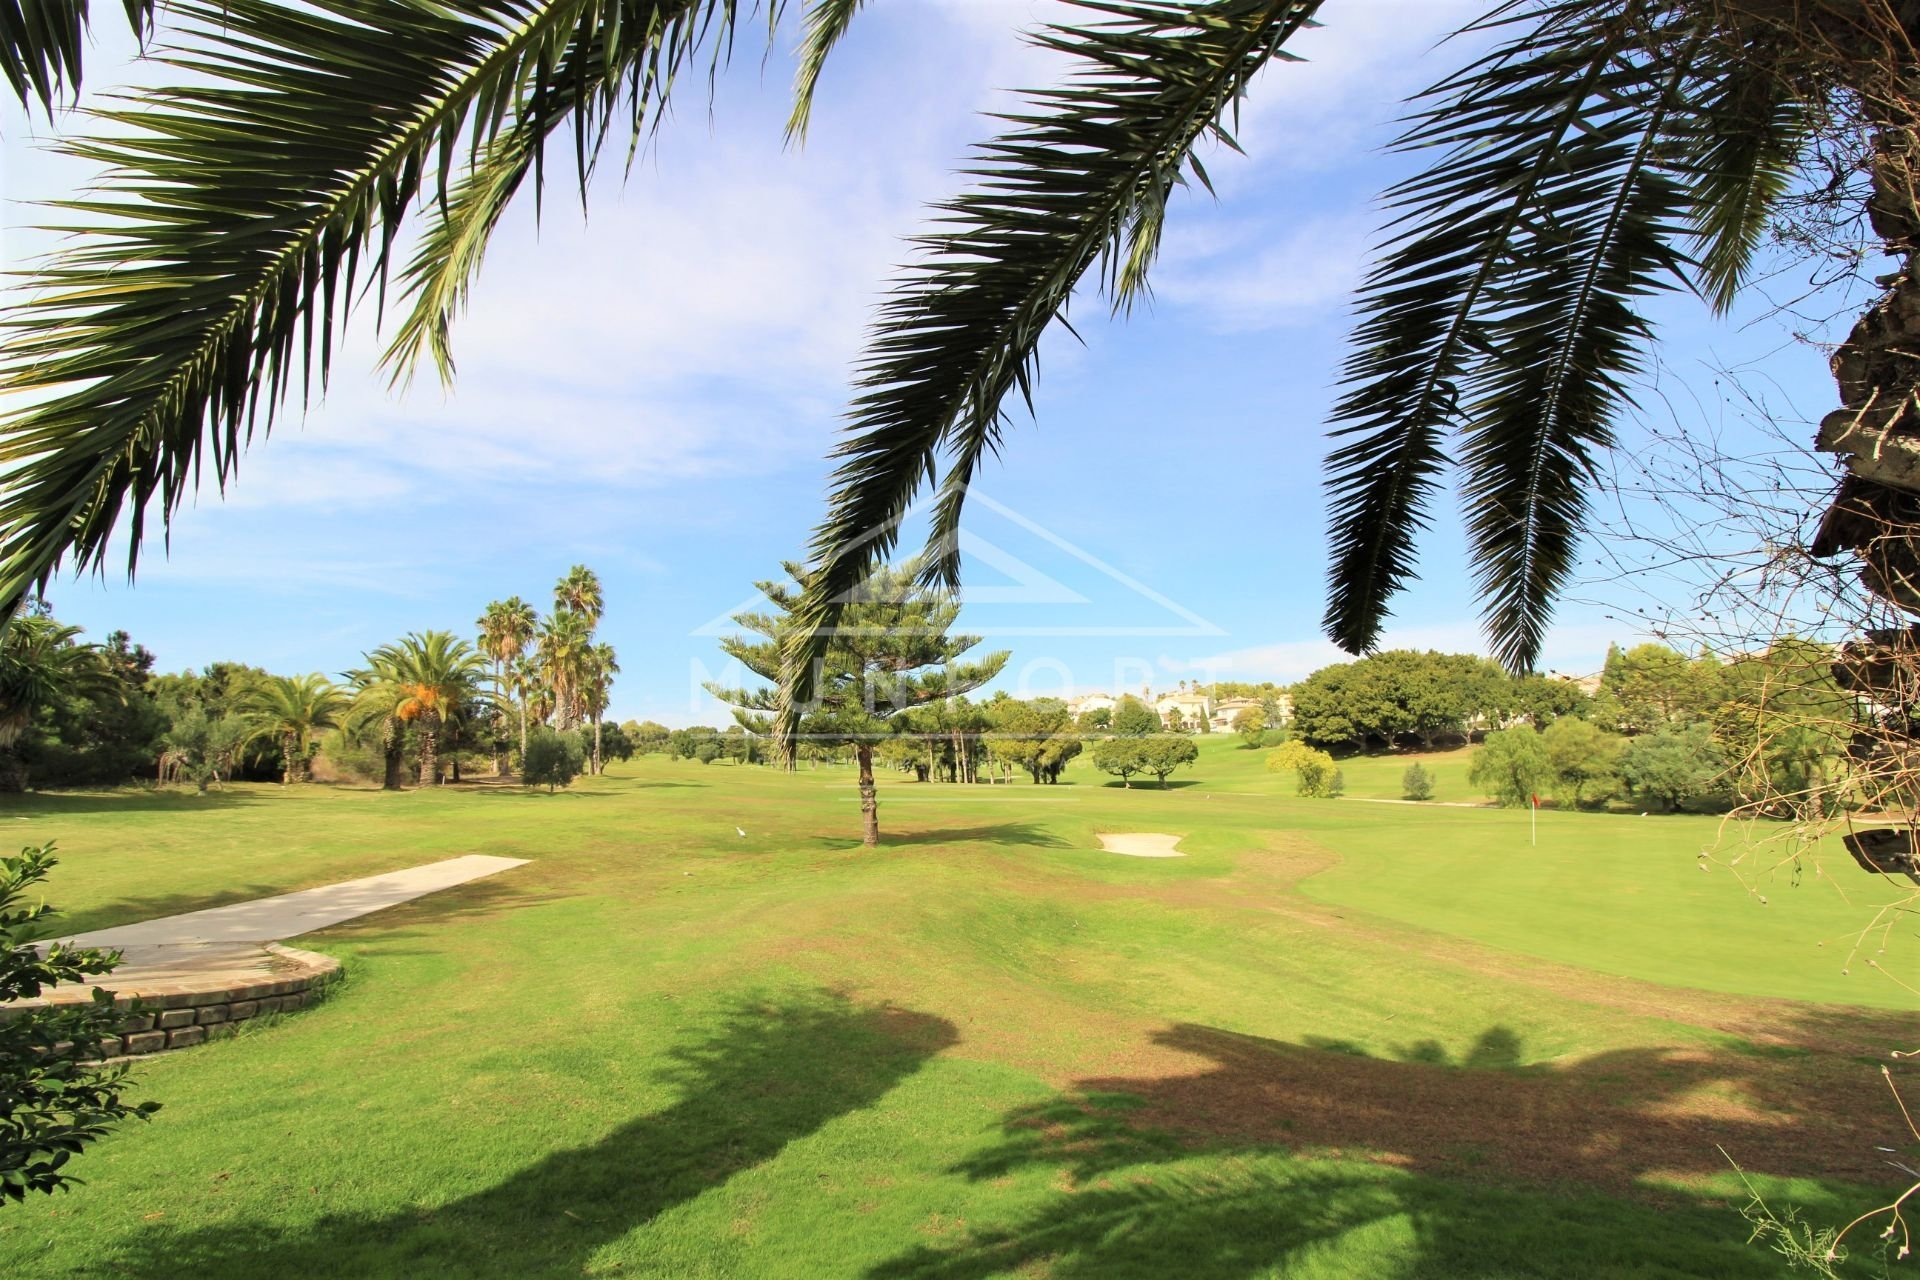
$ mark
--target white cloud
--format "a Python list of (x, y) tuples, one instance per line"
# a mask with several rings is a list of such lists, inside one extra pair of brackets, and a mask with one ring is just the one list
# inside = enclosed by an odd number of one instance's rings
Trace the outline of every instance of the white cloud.
[(1370, 232), (1367, 222), (1357, 217), (1318, 217), (1288, 231), (1246, 222), (1200, 224), (1178, 228), (1171, 234), (1165, 261), (1155, 277), (1155, 296), (1172, 305), (1197, 311), (1211, 328), (1234, 331), (1307, 323), (1324, 324), (1330, 316), (1342, 315), (1364, 268)]

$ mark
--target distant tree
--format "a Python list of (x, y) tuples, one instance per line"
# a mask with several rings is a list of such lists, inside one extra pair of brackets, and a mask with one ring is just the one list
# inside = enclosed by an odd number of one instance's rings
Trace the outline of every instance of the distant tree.
[(1112, 721), (1112, 709), (1103, 707), (1094, 708), (1082, 713), (1075, 722), (1076, 727), (1083, 733), (1103, 732), (1110, 729)]
[(1146, 771), (1147, 765), (1143, 745), (1149, 739), (1143, 734), (1113, 736), (1094, 741), (1091, 750), (1091, 760), (1095, 767), (1107, 773), (1121, 778), (1124, 787), (1130, 787), (1130, 776)]
[(337, 726), (348, 712), (351, 701), (349, 694), (317, 673), (294, 677), (273, 676), (251, 687), (240, 703), (241, 714), (250, 731), (249, 740), (270, 740), (280, 748), (283, 764), (283, 784), (294, 784), (307, 780), (310, 751), (315, 735)]
[(1708, 718), (1724, 700), (1723, 669), (1710, 657), (1691, 659), (1663, 644), (1645, 643), (1626, 650), (1611, 646), (1601, 678), (1601, 690), (1591, 716), (1601, 727), (1625, 734), (1649, 733), (1661, 728)]
[(27, 730), (17, 740), (14, 748), (32, 786), (118, 785), (155, 766), (170, 719), (151, 693), (153, 654), (133, 642), (125, 631), (113, 631), (96, 651), (105, 678), (60, 692), (37, 709)]
[(1593, 701), (1574, 681), (1535, 674), (1529, 674), (1510, 681), (1509, 714), (1525, 719), (1536, 728), (1544, 730), (1563, 719), (1571, 717), (1584, 717)]
[(1729, 782), (1737, 800), (1749, 810), (1778, 817), (1803, 819), (1830, 816), (1838, 810), (1850, 780), (1860, 779), (1867, 784), (1869, 805), (1907, 808), (1910, 797), (1877, 795), (1880, 770), (1850, 768), (1849, 749), (1863, 709), (1835, 680), (1832, 650), (1826, 645), (1791, 637), (1776, 641), (1765, 653), (1741, 657), (1724, 668), (1726, 699), (1713, 718), (1714, 738), (1727, 762)]
[(478, 622), (481, 648), (493, 664), (496, 692), (504, 698), (511, 696), (518, 710), (520, 750), (523, 756), (526, 750), (528, 726), (527, 692), (516, 678), (519, 664), (526, 654), (537, 632), (539, 623), (537, 610), (516, 595), (503, 600), (489, 603)]
[(1295, 772), (1297, 793), (1302, 796), (1316, 798), (1333, 798), (1338, 796), (1343, 788), (1343, 777), (1331, 755), (1300, 740), (1292, 740), (1268, 754), (1265, 767), (1268, 772)]
[(1182, 766), (1192, 764), (1198, 759), (1199, 749), (1191, 737), (1177, 732), (1149, 735), (1137, 740), (1142, 771), (1154, 774), (1160, 786), (1164, 788), (1168, 776)]
[(1026, 700), (1004, 697), (987, 704), (991, 727), (988, 750), (992, 758), (1027, 771), (1034, 783), (1055, 783), (1068, 762), (1082, 751), (1082, 742), (1073, 727), (1072, 718), (1064, 702), (1049, 698)]
[(1258, 748), (1263, 744), (1268, 721), (1265, 711), (1257, 706), (1243, 709), (1234, 716), (1231, 726), (1234, 732), (1240, 736), (1247, 748)]
[(1577, 807), (1603, 798), (1617, 786), (1619, 759), (1625, 741), (1582, 719), (1562, 718), (1552, 722), (1541, 735), (1554, 776), (1553, 788), (1556, 795), (1570, 798)]
[(480, 689), (486, 673), (486, 656), (446, 631), (428, 631), (414, 634), (365, 655), (371, 667), (390, 673), (396, 697), (393, 713), (398, 721), (412, 725), (418, 734), (420, 763), (419, 782), (422, 787), (439, 785), (438, 752), (441, 732), (476, 703), (485, 703)]
[(1161, 732), (1163, 727), (1159, 715), (1140, 699), (1131, 695), (1123, 695), (1111, 712), (1110, 729), (1115, 735), (1131, 737)]
[[(188, 702), (174, 715), (163, 739), (167, 759), (180, 775), (193, 782), (200, 793), (231, 777), (235, 763), (248, 736), (247, 727), (239, 716), (215, 716), (200, 702)], [(161, 782), (171, 780), (163, 770)]]
[(721, 744), (717, 737), (703, 740), (695, 745), (693, 758), (703, 765), (709, 765), (721, 757), (723, 753)]
[(28, 774), (16, 748), (40, 710), (63, 698), (112, 694), (119, 686), (97, 646), (79, 643), (80, 628), (61, 624), (48, 615), (26, 614), (11, 618), (0, 633), (0, 792), (18, 792), (25, 788)]
[(1473, 756), (1469, 769), (1469, 782), (1505, 807), (1526, 807), (1538, 793), (1550, 789), (1555, 774), (1542, 735), (1531, 727), (1520, 726), (1490, 733)]
[(611, 686), (620, 669), (615, 648), (610, 644), (599, 641), (588, 650), (581, 665), (580, 708), (592, 729), (591, 737), (590, 770), (596, 774), (603, 771), (603, 718), (610, 704)]
[[(79, 1181), (64, 1171), (71, 1160), (122, 1120), (147, 1118), (160, 1107), (156, 1102), (127, 1103), (121, 1095), (129, 1083), (125, 1065), (109, 1066), (100, 1061), (97, 1046), (114, 1037), (125, 1015), (97, 989), (93, 1002), (13, 1007), (0, 1030), (0, 1195), (18, 1202), (31, 1193), (69, 1189)], [(28, 895), (58, 863), (51, 843), (0, 860), (0, 1003), (34, 999), (56, 983), (72, 985), (109, 974), (120, 960), (117, 952), (74, 948), (56, 942), (40, 949), (53, 908), (40, 901), (26, 906)]]
[(1671, 726), (1635, 738), (1624, 747), (1619, 758), (1619, 772), (1635, 798), (1669, 811), (1691, 804), (1715, 803), (1725, 791), (1727, 781), (1727, 765), (1706, 724), (1696, 723), (1683, 726)]
[(570, 612), (580, 616), (584, 621), (588, 632), (594, 631), (604, 612), (604, 595), (601, 582), (593, 571), (585, 565), (575, 564), (556, 585), (554, 594), (555, 612)]
[[(977, 636), (950, 633), (959, 613), (959, 601), (922, 583), (917, 562), (872, 573), (843, 613), (813, 678), (811, 702), (800, 711), (798, 727), (802, 737), (816, 743), (851, 746), (858, 767), (864, 844), (871, 848), (879, 843), (877, 788), (872, 768), (874, 747), (895, 733), (895, 719), (916, 708), (949, 703), (998, 676), (1009, 655), (1000, 651), (973, 662), (960, 659), (981, 641)], [(745, 634), (721, 640), (721, 649), (771, 685), (753, 690), (706, 686), (717, 699), (735, 708), (735, 720), (757, 736), (771, 736), (772, 718), (781, 703), (782, 647), (797, 625), (793, 610), (800, 602), (800, 592), (786, 583), (767, 581), (756, 584), (773, 613), (742, 613), (734, 618)], [(784, 567), (792, 583), (806, 582), (806, 569), (791, 562)]]
[(635, 755), (635, 744), (622, 723), (607, 722), (602, 728), (602, 741), (603, 761), (607, 760), (628, 761)]
[(570, 784), (581, 772), (585, 762), (583, 747), (577, 734), (557, 732), (544, 724), (532, 728), (520, 772), (520, 782), (530, 787), (545, 785), (551, 794), (556, 788)]
[(1412, 801), (1429, 801), (1434, 793), (1434, 780), (1429, 771), (1417, 762), (1409, 765), (1402, 775), (1401, 786), (1403, 798)]
[(653, 754), (667, 751), (671, 734), (667, 726), (651, 720), (637, 722), (629, 721), (624, 723), (622, 728), (632, 743), (635, 754)]
[(593, 615), (561, 607), (544, 621), (536, 640), (533, 658), (538, 681), (550, 703), (546, 710), (558, 730), (570, 730), (584, 718), (588, 684), (593, 679), (592, 666), (594, 660)]

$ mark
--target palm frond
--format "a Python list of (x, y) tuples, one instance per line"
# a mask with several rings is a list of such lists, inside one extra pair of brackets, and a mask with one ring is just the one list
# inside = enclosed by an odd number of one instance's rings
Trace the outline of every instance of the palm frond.
[[(63, 206), (85, 217), (74, 242), (39, 272), (28, 301), (7, 318), (7, 380), (31, 403), (0, 420), (0, 462), (10, 473), (0, 504), (0, 601), (14, 601), (70, 552), (79, 566), (98, 565), (124, 511), (132, 570), (151, 502), (168, 518), (207, 467), (224, 487), (257, 426), (264, 431), (296, 382), (305, 396), (324, 388), (336, 335), (359, 278), (384, 283), (394, 242), (412, 204), (434, 190), (443, 203), (465, 164), (497, 158), (492, 143), (534, 120), (547, 130), (572, 120), (584, 146), (603, 138), (614, 101), (645, 103), (664, 48), (686, 48), (731, 27), (735, 0), (323, 0), (293, 8), (267, 0), (185, 0), (170, 10), (182, 26), (165, 60), (210, 86), (154, 90), (100, 116), (112, 134), (71, 144), (71, 151), (110, 169), (102, 194)], [(469, 271), (491, 222), (463, 224), (459, 261)], [(545, 133), (523, 139), (536, 157)]]
[(1588, 114), (1614, 94), (1643, 84), (1628, 55), (1640, 46), (1651, 0), (1561, 0), (1545, 7), (1506, 3), (1477, 28), (1526, 22), (1523, 32), (1424, 94), (1396, 148), (1440, 152), (1422, 173), (1391, 188), (1384, 201), (1393, 214), (1386, 253), (1364, 281), (1331, 434), (1338, 443), (1328, 457), (1326, 486), (1330, 516), (1329, 598), (1324, 623), (1330, 637), (1354, 653), (1373, 647), (1384, 624), (1390, 598), (1416, 575), (1416, 538), (1428, 523), (1427, 505), (1449, 463), (1445, 442), (1471, 397), (1476, 365), (1493, 346), (1490, 330), (1507, 303), (1501, 280), (1517, 260), (1516, 242), (1569, 179), (1569, 153), (1578, 151)]
[[(59, 96), (78, 93), (82, 83), (85, 47), (90, 17), (88, 0), (0, 0), (0, 74), (24, 107), (37, 99), (44, 110), (51, 113)], [(154, 0), (124, 0), (125, 15), (135, 35), (143, 37), (151, 25)]]
[(803, 141), (809, 125), (814, 98), (827, 60), (849, 29), (864, 0), (815, 0), (807, 9), (795, 83), (794, 103), (787, 125), (787, 134), (790, 141)]
[(814, 535), (807, 601), (789, 653), (794, 695), (804, 700), (806, 675), (844, 598), (896, 545), (899, 524), (923, 482), (937, 479), (942, 451), (951, 456), (936, 506), (924, 575), (929, 582), (958, 585), (957, 529), (968, 483), (984, 452), (999, 447), (1005, 397), (1016, 389), (1029, 400), (1035, 347), (1087, 271), (1104, 262), (1099, 279), (1118, 300), (1139, 287), (1168, 193), (1192, 171), (1192, 151), (1204, 138), (1228, 139), (1222, 119), (1252, 78), (1317, 10), (1320, 0), (1078, 2), (1104, 20), (1089, 26), (1049, 26), (1031, 37), (1037, 45), (1072, 58), (1075, 71), (1063, 86), (1029, 93), (1027, 110), (1004, 117), (1015, 128), (979, 149), (971, 190), (939, 207), (940, 230), (917, 239), (919, 253), (882, 309), (861, 369), (826, 517)]
[(1694, 275), (1700, 292), (1720, 314), (1729, 310), (1779, 201), (1791, 188), (1812, 121), (1809, 106), (1778, 59), (1760, 56), (1761, 49), (1717, 49), (1688, 122), (1697, 125), (1686, 139), (1685, 177), (1694, 203)]
[(1593, 453), (1612, 446), (1611, 421), (1629, 397), (1624, 379), (1639, 370), (1639, 352), (1651, 336), (1632, 299), (1684, 281), (1687, 263), (1677, 247), (1685, 234), (1686, 194), (1659, 161), (1696, 46), (1684, 43), (1664, 71), (1665, 82), (1647, 83), (1644, 55), (1631, 65), (1638, 84), (1619, 83), (1609, 95), (1613, 110), (1588, 112), (1581, 131), (1562, 151), (1561, 171), (1540, 186), (1540, 208), (1510, 242), (1515, 261), (1499, 282), (1499, 309), (1485, 327), (1491, 348), (1478, 401), (1469, 408), (1463, 466), (1470, 549), (1494, 655), (1516, 671), (1531, 668), (1540, 650), (1555, 598), (1570, 576), (1594, 478)]
[[(623, 0), (623, 17), (593, 32), (581, 31), (553, 72), (520, 107), (515, 121), (480, 149), (451, 193), (428, 210), (429, 221), (399, 279), (407, 314), (382, 359), (397, 384), (408, 380), (423, 355), (430, 355), (443, 384), (451, 385), (455, 370), (449, 335), (454, 318), (464, 306), (494, 229), (531, 173), (537, 202), (543, 185), (544, 141), (563, 125), (573, 126), (577, 183), (582, 201), (595, 162), (615, 124), (623, 124), (630, 139), (629, 164), (644, 136), (659, 123), (671, 86), (685, 61), (711, 33), (709, 20), (716, 15), (723, 30), (732, 29), (737, 0), (709, 4)], [(609, 48), (623, 39), (632, 42), (623, 48)]]

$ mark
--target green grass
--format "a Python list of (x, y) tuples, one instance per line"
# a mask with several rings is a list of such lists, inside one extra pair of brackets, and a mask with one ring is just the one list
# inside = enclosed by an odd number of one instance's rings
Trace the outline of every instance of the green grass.
[[(1523, 813), (1297, 799), (1231, 736), (1213, 736), (1183, 787), (1121, 789), (1079, 764), (1060, 788), (884, 785), (885, 848), (862, 851), (847, 770), (774, 771), (645, 759), (557, 795), (469, 789), (404, 794), (246, 786), (211, 795), (41, 795), (0, 806), (19, 843), (58, 837), (65, 859), (49, 892), (74, 928), (92, 928), (480, 851), (532, 858), (531, 865), (303, 939), (346, 960), (348, 980), (323, 1005), (235, 1039), (139, 1065), (137, 1093), (166, 1107), (83, 1156), (77, 1193), (0, 1210), (0, 1276), (774, 1276), (942, 1277), (1765, 1276), (1774, 1260), (1748, 1247), (1721, 1145), (1773, 1196), (1843, 1222), (1884, 1182), (1873, 1146), (1898, 1135), (1870, 1054), (1902, 1036), (1908, 1011), (1901, 989), (1815, 945), (1864, 924), (1874, 882), (1770, 889), (1763, 909), (1724, 868), (1695, 869), (1710, 820), (1543, 813), (1539, 850), (1526, 846)], [(1099, 830), (1179, 832), (1188, 858), (1135, 861), (1094, 850)], [(1350, 794), (1393, 796), (1404, 760), (1346, 762)], [(1464, 762), (1442, 757), (1440, 799), (1464, 799)]]

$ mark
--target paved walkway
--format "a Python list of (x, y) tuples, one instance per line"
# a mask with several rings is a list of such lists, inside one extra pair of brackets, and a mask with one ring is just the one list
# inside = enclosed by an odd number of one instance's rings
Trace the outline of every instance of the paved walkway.
[[(310, 932), (524, 864), (526, 860), (483, 855), (466, 855), (427, 865), (293, 893), (91, 932), (68, 939), (80, 945), (126, 949), (130, 963), (135, 960), (134, 949), (215, 943), (226, 944), (272, 942)], [(159, 958), (149, 951), (141, 956), (150, 966)]]

